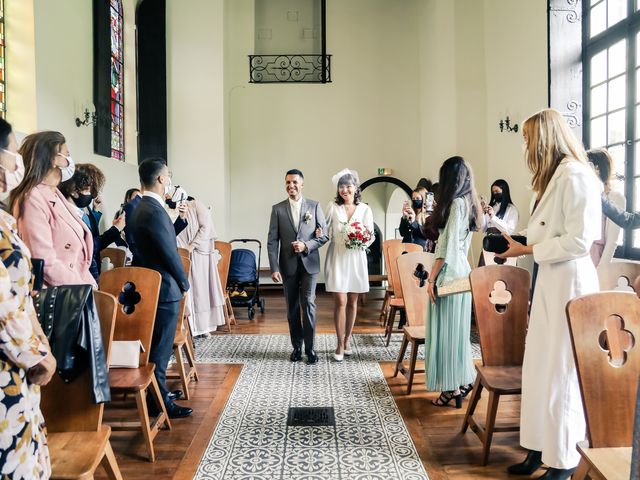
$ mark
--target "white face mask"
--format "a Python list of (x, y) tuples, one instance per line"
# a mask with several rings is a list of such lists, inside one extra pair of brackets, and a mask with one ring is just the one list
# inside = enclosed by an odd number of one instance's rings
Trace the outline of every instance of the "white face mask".
[(4, 149), (2, 150), (7, 154), (15, 156), (16, 168), (14, 171), (10, 171), (1, 164), (0, 167), (4, 172), (5, 178), (5, 183), (3, 192), (9, 193), (19, 185), (23, 179), (25, 174), (25, 168), (22, 156), (21, 154), (12, 152), (8, 150)]
[(61, 171), (61, 177), (62, 175), (61, 181), (64, 182), (72, 178), (75, 172), (75, 164), (71, 156), (66, 156), (61, 153), (57, 153), (68, 161), (68, 166), (64, 167), (60, 166), (58, 167)]
[(169, 182), (164, 188), (164, 194), (166, 195), (170, 194), (170, 193), (172, 189), (173, 188), (171, 179), (169, 177)]

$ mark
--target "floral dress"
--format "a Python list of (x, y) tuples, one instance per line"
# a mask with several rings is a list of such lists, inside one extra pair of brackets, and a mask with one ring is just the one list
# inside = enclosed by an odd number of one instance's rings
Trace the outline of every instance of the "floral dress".
[(40, 410), (40, 387), (29, 382), (27, 378), (27, 370), (41, 361), (48, 353), (47, 347), (38, 339), (31, 324), (36, 315), (30, 296), (31, 276), (30, 252), (18, 236), (15, 221), (10, 215), (0, 210), (0, 296), (0, 479), (49, 479), (51, 472), (49, 454), (46, 439), (43, 416)]

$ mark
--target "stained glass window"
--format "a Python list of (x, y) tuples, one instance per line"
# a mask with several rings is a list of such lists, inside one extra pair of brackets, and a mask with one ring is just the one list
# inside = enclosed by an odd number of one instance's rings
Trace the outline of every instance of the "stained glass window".
[(5, 32), (4, 9), (4, 0), (0, 0), (0, 117), (5, 118), (6, 112), (6, 105), (5, 90), (6, 86), (5, 79)]
[(123, 21), (122, 0), (110, 0), (110, 20), (111, 42), (111, 157), (120, 160), (124, 160), (124, 92)]

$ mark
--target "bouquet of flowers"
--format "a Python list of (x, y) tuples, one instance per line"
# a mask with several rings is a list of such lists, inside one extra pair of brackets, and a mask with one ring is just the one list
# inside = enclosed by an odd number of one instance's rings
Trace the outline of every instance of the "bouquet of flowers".
[(364, 250), (368, 250), (368, 243), (372, 237), (372, 233), (363, 223), (356, 221), (349, 224), (344, 222), (345, 245), (347, 249)]

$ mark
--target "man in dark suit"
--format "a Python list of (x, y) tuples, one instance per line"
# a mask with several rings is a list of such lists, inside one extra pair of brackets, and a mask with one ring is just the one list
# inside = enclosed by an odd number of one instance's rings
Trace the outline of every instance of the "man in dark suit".
[[(125, 225), (124, 229), (126, 241), (134, 259), (137, 253), (135, 239), (132, 232), (133, 218), (133, 213), (142, 199), (142, 196), (137, 195), (122, 207), (124, 213), (126, 214), (125, 219)], [(186, 217), (186, 207), (176, 219), (173, 225), (174, 225), (175, 235), (177, 236), (185, 229), (188, 224)], [(144, 186), (142, 186), (142, 190), (144, 193)]]
[(132, 233), (137, 248), (133, 260), (133, 265), (153, 269), (161, 274), (162, 280), (150, 352), (149, 360), (155, 364), (155, 375), (170, 418), (178, 418), (190, 415), (193, 409), (179, 406), (173, 402), (174, 398), (166, 386), (166, 371), (172, 352), (180, 304), (184, 293), (189, 289), (189, 282), (178, 253), (175, 231), (169, 216), (164, 208), (164, 195), (171, 187), (170, 173), (164, 160), (157, 158), (149, 158), (140, 163), (139, 170), (140, 180), (144, 190), (143, 197), (133, 212)]
[[(327, 230), (323, 213), (317, 201), (301, 197), (305, 178), (300, 170), (294, 169), (287, 172), (285, 182), (288, 198), (272, 207), (267, 246), (270, 266), (273, 281), (283, 283), (287, 307), (287, 314), (293, 351), (290, 357), (291, 361), (296, 362), (302, 360), (302, 348), (303, 342), (309, 365), (318, 361), (314, 348), (316, 313), (315, 295), (317, 278), (320, 268), (319, 248), (328, 241)], [(317, 230), (321, 231), (320, 235), (316, 235)]]

